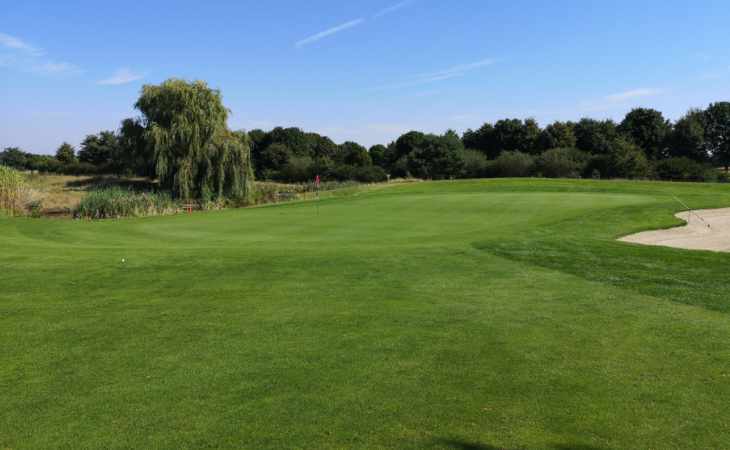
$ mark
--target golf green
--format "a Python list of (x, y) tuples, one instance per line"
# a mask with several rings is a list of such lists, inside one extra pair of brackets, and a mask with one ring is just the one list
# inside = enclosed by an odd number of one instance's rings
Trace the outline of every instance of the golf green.
[(626, 244), (615, 239), (629, 233), (681, 224), (672, 214), (682, 209), (673, 195), (695, 208), (730, 207), (730, 185), (521, 179), (418, 183), (354, 190), (319, 202), (305, 202), (167, 217), (97, 221), (0, 218), (0, 448), (442, 448), (475, 449), (730, 448), (730, 255)]

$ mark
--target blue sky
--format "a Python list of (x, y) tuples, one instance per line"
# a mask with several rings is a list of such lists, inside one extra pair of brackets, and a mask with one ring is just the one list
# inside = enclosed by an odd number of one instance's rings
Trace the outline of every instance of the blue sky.
[(586, 116), (619, 119), (634, 106), (656, 107), (674, 120), (691, 107), (705, 107), (709, 102), (730, 99), (730, 1), (601, 1), (379, 0), (352, 2), (317, 0), (128, 2), (0, 0), (0, 147), (17, 146), (33, 152), (52, 153), (63, 140), (77, 145), (86, 134), (116, 128), (123, 118), (136, 115), (133, 106), (142, 85), (174, 77), (203, 80), (222, 91), (225, 105), (231, 110), (230, 127), (237, 129), (295, 126), (329, 135), (336, 141), (355, 140), (366, 145), (386, 143), (411, 128), (439, 133), (451, 128), (459, 131), (504, 117), (535, 117), (541, 124)]

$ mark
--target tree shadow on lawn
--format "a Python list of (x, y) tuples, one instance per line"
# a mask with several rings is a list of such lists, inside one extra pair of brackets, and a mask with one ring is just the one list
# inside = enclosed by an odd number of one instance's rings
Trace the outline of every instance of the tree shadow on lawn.
[[(433, 443), (435, 445), (443, 447), (452, 448), (456, 450), (516, 450), (519, 448), (511, 449), (480, 443), (459, 439), (435, 439)], [(594, 446), (579, 444), (553, 444), (545, 447), (554, 450), (604, 450)]]

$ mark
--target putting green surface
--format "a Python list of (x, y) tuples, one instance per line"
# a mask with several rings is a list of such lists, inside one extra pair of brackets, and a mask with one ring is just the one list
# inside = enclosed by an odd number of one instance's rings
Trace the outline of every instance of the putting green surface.
[(730, 255), (626, 244), (615, 239), (633, 232), (681, 224), (673, 215), (681, 208), (672, 195), (697, 208), (730, 207), (730, 185), (526, 180), (421, 183), (374, 189), (321, 201), (318, 213), (312, 202), (179, 216), (94, 222), (0, 218), (0, 448), (441, 448), (474, 449), (730, 448)]

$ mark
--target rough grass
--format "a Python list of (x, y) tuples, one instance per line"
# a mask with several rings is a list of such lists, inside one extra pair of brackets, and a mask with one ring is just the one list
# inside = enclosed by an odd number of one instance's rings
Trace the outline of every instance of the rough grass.
[(143, 178), (130, 178), (111, 176), (76, 176), (52, 174), (36, 174), (27, 175), (28, 181), (35, 193), (44, 214), (65, 214), (70, 216), (89, 192), (112, 187), (119, 187), (125, 189), (151, 190), (156, 185)]
[[(120, 188), (126, 191), (145, 192), (153, 192), (157, 190), (157, 183), (146, 178), (132, 177), (120, 177), (108, 175), (96, 176), (75, 176), (52, 174), (28, 174), (27, 179), (43, 215), (64, 215), (70, 218), (89, 193), (110, 188)], [(311, 200), (315, 198), (315, 188), (313, 183), (290, 184), (262, 181), (256, 181), (253, 204), (258, 205), (294, 200)], [(328, 197), (342, 194), (336, 191), (343, 191), (346, 195), (355, 190), (368, 189), (373, 186), (354, 182), (324, 182), (320, 187), (320, 197)], [(278, 196), (279, 192), (292, 194), (284, 199)], [(404, 180), (396, 180), (390, 184), (402, 183)]]
[(178, 216), (101, 222), (0, 219), (0, 399), (0, 448), (430, 448), (489, 449), (730, 448), (730, 338), (729, 255), (632, 245), (614, 241), (619, 235), (678, 224), (673, 193), (696, 208), (730, 207), (730, 186), (636, 182), (495, 180), (474, 182), (417, 183), (323, 199), (318, 206), (308, 202)]

